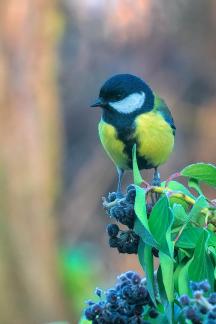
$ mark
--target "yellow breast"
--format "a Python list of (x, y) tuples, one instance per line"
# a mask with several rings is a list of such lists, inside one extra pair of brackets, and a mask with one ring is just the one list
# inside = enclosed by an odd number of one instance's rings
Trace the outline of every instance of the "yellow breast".
[(155, 112), (148, 112), (150, 113), (145, 113), (138, 116), (135, 120), (136, 127), (135, 129), (134, 138), (138, 146), (137, 150), (139, 155), (148, 159), (148, 160), (152, 165), (157, 166), (164, 163), (169, 157), (172, 151), (174, 144), (174, 137), (170, 126), (159, 113)]
[(111, 125), (101, 120), (99, 124), (99, 136), (102, 144), (107, 153), (113, 161), (117, 166), (123, 169), (128, 169), (128, 158), (124, 151), (125, 146), (124, 143), (117, 138), (117, 133), (114, 127)]

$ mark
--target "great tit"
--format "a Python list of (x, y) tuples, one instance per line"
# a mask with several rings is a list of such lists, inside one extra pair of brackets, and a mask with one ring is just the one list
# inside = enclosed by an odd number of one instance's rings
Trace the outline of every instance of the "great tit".
[(136, 76), (129, 74), (117, 74), (108, 79), (102, 86), (97, 100), (91, 107), (102, 107), (102, 115), (99, 124), (99, 134), (100, 140), (106, 152), (116, 166), (118, 174), (118, 182), (117, 193), (121, 196), (121, 182), (124, 170), (132, 169), (132, 148), (136, 143), (137, 153), (137, 160), (139, 169), (149, 169), (154, 168), (154, 175), (152, 185), (160, 185), (160, 175), (157, 167), (167, 161), (173, 149), (175, 133), (176, 128), (170, 111), (164, 101), (152, 91), (150, 87), (143, 80)]

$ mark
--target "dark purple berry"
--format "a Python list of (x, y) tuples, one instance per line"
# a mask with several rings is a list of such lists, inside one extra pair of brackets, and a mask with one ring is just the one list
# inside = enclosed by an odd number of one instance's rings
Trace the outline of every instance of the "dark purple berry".
[(92, 310), (92, 307), (90, 307), (86, 309), (84, 314), (85, 314), (86, 319), (89, 320), (93, 320), (95, 317), (95, 315)]
[(112, 313), (116, 312), (116, 311), (118, 307), (118, 304), (113, 298), (113, 302), (112, 303), (108, 302), (108, 299), (106, 302), (106, 309), (107, 311)]
[(131, 184), (127, 186), (126, 192), (128, 193), (130, 190), (135, 189), (135, 185), (133, 184)]
[[(129, 271), (124, 273), (117, 278), (117, 282), (114, 288), (106, 290), (106, 293), (102, 296), (106, 298), (100, 300), (98, 303), (94, 303), (85, 310), (86, 319), (90, 320), (92, 324), (107, 324), (111, 323), (118, 324), (125, 324), (129, 323), (133, 324), (137, 323), (142, 324), (147, 324), (147, 321), (143, 320), (143, 316), (147, 313), (150, 307), (152, 317), (156, 317), (157, 313), (154, 307), (146, 287), (143, 286), (143, 282), (139, 274), (133, 271)], [(102, 290), (96, 288), (96, 293), (100, 298), (102, 295)], [(126, 245), (130, 243), (129, 241), (125, 241)], [(153, 311), (156, 312), (154, 315)]]
[(211, 310), (208, 314), (208, 318), (210, 319), (214, 319), (215, 321), (216, 317), (216, 313), (215, 312)]
[(135, 284), (139, 284), (141, 282), (141, 278), (137, 273), (134, 273), (133, 277), (132, 275), (132, 283)]
[(122, 297), (126, 299), (131, 298), (132, 294), (132, 290), (131, 286), (125, 286), (124, 288), (123, 286), (122, 293)]
[(127, 271), (125, 274), (128, 279), (131, 279), (134, 274), (134, 271)]
[(203, 292), (208, 292), (210, 289), (211, 288), (209, 283), (208, 280), (203, 280), (205, 281), (200, 282), (199, 286), (201, 290), (205, 291)]
[(111, 202), (115, 201), (117, 197), (116, 192), (112, 192), (108, 194), (108, 201)]
[(131, 205), (127, 205), (129, 206), (124, 207), (124, 214), (123, 216), (119, 218), (119, 220), (122, 224), (126, 225), (130, 228), (133, 228), (134, 227), (135, 215), (133, 207)]
[(116, 303), (118, 296), (116, 290), (112, 289), (109, 289), (106, 293), (107, 301), (112, 304), (115, 303)]
[(118, 275), (118, 280), (122, 282), (129, 282), (128, 277), (127, 279), (126, 273), (122, 273), (119, 277)]
[(124, 209), (122, 207), (118, 206), (115, 206), (111, 208), (109, 212), (110, 216), (116, 219), (116, 220), (120, 220), (118, 219), (124, 216)]
[(128, 244), (128, 247), (126, 244), (125, 253), (132, 254), (137, 254), (138, 249), (138, 245), (135, 243), (130, 243), (132, 244)]
[(153, 309), (150, 309), (148, 315), (149, 313), (149, 317), (154, 318), (156, 318), (158, 316), (158, 312), (155, 308), (151, 308)]
[(190, 298), (186, 295), (182, 295), (179, 299), (180, 302), (182, 306), (186, 306), (190, 304)]
[(116, 206), (115, 209), (115, 216), (116, 214), (115, 218), (118, 220), (119, 220), (123, 217), (124, 217), (125, 214), (124, 209), (124, 208)]
[(212, 293), (208, 299), (208, 302), (213, 305), (216, 305), (216, 292), (215, 292), (213, 293)]
[(126, 201), (132, 204), (134, 204), (136, 195), (136, 190), (135, 188), (131, 188), (127, 193), (126, 197)]
[(96, 288), (95, 290), (95, 294), (99, 297), (103, 296), (102, 295), (102, 290), (100, 288)]
[(137, 300), (139, 300), (143, 302), (144, 299), (148, 299), (149, 295), (147, 289), (145, 287), (141, 286), (140, 286), (136, 288), (135, 292), (135, 296)]
[(117, 248), (119, 253), (126, 253), (124, 243), (123, 241), (119, 241)]
[(201, 323), (200, 318), (200, 317), (197, 312), (198, 311), (194, 309), (194, 308), (190, 306), (186, 309), (185, 314), (186, 318), (191, 320), (193, 322), (191, 323), (197, 324)]
[(127, 323), (125, 318), (120, 315), (118, 315), (118, 314), (114, 316), (112, 323), (117, 324), (126, 324)]
[(186, 314), (186, 318), (190, 319), (194, 319), (192, 318), (194, 317), (196, 313), (193, 307), (189, 307), (186, 309), (185, 316)]
[(94, 305), (96, 303), (91, 300), (87, 300), (86, 303), (87, 304), (90, 306)]
[(94, 304), (92, 307), (92, 311), (94, 315), (95, 313), (95, 316), (100, 314), (102, 310), (100, 305), (98, 304)]
[(110, 237), (109, 239), (109, 243), (110, 247), (115, 248), (117, 247), (118, 249), (119, 243), (119, 239), (116, 237)]
[(192, 291), (194, 291), (199, 290), (199, 283), (195, 282), (190, 281), (192, 282), (190, 282), (190, 287)]
[(206, 314), (208, 313), (208, 309), (204, 306), (203, 305), (199, 307), (199, 309), (200, 313), (205, 315)]
[(119, 232), (119, 228), (117, 224), (109, 224), (107, 227), (107, 232), (110, 237), (115, 237), (117, 236)]
[(133, 314), (138, 316), (142, 314), (143, 310), (143, 306), (141, 305), (135, 305), (133, 312), (135, 313)]

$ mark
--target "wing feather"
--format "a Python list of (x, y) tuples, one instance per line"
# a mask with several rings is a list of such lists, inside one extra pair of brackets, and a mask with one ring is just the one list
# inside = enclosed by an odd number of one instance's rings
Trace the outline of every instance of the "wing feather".
[(154, 109), (152, 110), (159, 112), (171, 127), (173, 131), (174, 136), (175, 135), (176, 127), (174, 121), (174, 120), (170, 111), (164, 100), (159, 97), (156, 94), (155, 96)]

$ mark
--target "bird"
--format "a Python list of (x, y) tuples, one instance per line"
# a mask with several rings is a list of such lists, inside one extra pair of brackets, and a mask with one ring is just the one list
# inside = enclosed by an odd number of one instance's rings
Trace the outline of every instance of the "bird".
[(132, 170), (132, 150), (135, 143), (136, 145), (137, 163), (140, 170), (145, 169), (154, 169), (152, 185), (160, 186), (160, 174), (157, 168), (167, 161), (173, 149), (176, 129), (172, 115), (164, 100), (157, 95), (143, 79), (131, 74), (116, 74), (109, 78), (101, 87), (98, 98), (90, 107), (100, 107), (102, 110), (101, 118), (98, 127), (100, 141), (106, 152), (115, 165), (117, 170), (118, 177), (117, 196), (122, 197), (122, 178), (125, 170)]

